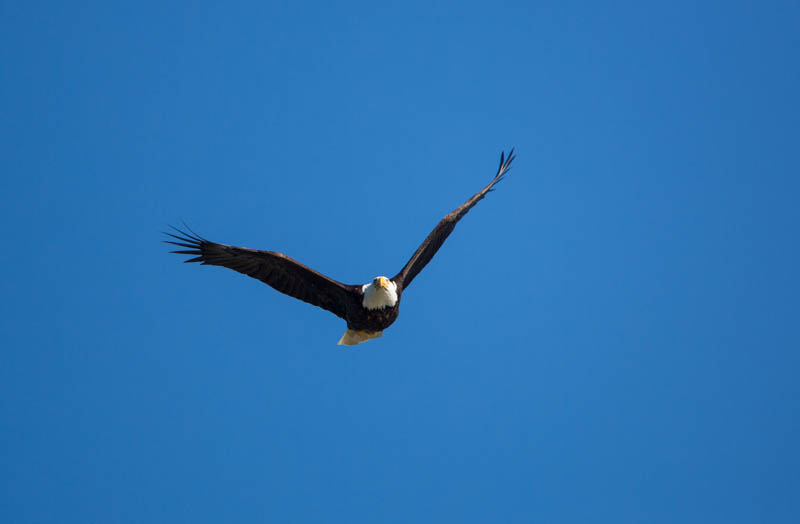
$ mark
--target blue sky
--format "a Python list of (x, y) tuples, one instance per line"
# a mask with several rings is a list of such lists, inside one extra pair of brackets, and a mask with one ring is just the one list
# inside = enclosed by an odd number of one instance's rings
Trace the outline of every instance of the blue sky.
[[(798, 256), (800, 10), (796, 2), (591, 2), (329, 3), (5, 2), (0, 5), (2, 200), (0, 214), (3, 314), (0, 318), (0, 522), (171, 522), (797, 522), (800, 515)], [(345, 327), (343, 321), (227, 269), (184, 265), (161, 241), (160, 231), (183, 220), (210, 240), (285, 253), (343, 282), (358, 283), (398, 271), (436, 222), (490, 180), (502, 149), (518, 147), (517, 164), (502, 185), (463, 220), (438, 255), (405, 293), (400, 319), (379, 339), (348, 350), (335, 346)]]

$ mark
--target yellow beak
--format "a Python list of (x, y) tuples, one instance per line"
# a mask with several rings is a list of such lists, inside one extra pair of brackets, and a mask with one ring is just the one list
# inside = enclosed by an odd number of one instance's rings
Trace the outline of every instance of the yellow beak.
[(383, 288), (388, 290), (389, 288), (389, 280), (385, 277), (379, 277), (378, 280), (378, 285)]

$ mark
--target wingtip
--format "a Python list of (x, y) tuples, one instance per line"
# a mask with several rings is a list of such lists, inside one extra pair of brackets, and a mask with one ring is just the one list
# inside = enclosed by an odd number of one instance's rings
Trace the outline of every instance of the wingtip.
[(206, 239), (192, 230), (190, 226), (188, 226), (184, 220), (181, 221), (184, 227), (195, 237), (199, 240), (204, 241), (206, 241)]
[(510, 169), (512, 161), (516, 158), (515, 151), (515, 147), (512, 147), (506, 157), (505, 151), (502, 151), (501, 154), (500, 164), (496, 175), (495, 180), (499, 182), (503, 177)]
[(164, 243), (184, 248), (188, 248), (188, 250), (175, 250), (169, 252), (181, 255), (191, 255), (194, 257), (183, 261), (185, 263), (200, 262), (204, 262), (204, 257), (202, 253), (203, 245), (209, 242), (192, 231), (186, 223), (182, 221), (184, 227), (190, 231), (188, 232), (170, 224), (169, 226), (175, 233), (167, 231), (162, 231), (162, 233), (171, 238), (161, 241)]
[(515, 147), (512, 147), (509, 152), (506, 158), (506, 163), (505, 161), (506, 166), (509, 166), (516, 156), (515, 153)]

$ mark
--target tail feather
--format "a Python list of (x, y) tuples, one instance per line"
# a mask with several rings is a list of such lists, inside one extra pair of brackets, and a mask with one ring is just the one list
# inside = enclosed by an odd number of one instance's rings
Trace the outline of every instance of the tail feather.
[(348, 328), (336, 345), (342, 345), (353, 346), (372, 339), (378, 338), (382, 336), (382, 331), (374, 332), (352, 330)]

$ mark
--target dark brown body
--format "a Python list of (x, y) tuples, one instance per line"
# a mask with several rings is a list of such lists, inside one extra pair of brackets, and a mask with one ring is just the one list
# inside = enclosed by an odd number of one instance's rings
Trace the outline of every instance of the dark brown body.
[(348, 305), (345, 320), (346, 320), (348, 329), (359, 331), (377, 332), (382, 331), (387, 328), (396, 320), (399, 315), (399, 307), (401, 299), (401, 291), (398, 286), (397, 292), (398, 298), (396, 305), (392, 307), (387, 307), (376, 309), (368, 309), (362, 306), (363, 294), (359, 291), (355, 300), (350, 301)]

